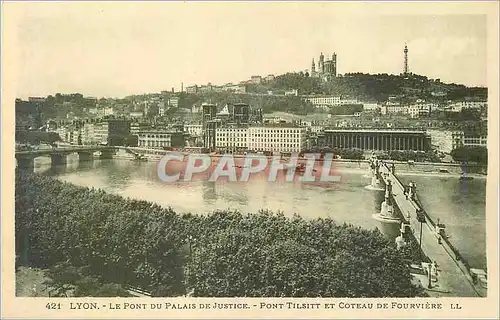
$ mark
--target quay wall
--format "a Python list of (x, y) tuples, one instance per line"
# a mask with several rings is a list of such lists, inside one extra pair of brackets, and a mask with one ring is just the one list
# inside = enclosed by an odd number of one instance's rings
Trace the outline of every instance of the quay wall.
[[(406, 162), (384, 161), (388, 163), (394, 163), (395, 165), (396, 174), (399, 172), (430, 173), (439, 173), (442, 169), (446, 170), (451, 174), (461, 174), (464, 172), (472, 174), (477, 174), (486, 175), (486, 166), (480, 165), (464, 165), (453, 163), (441, 163), (419, 162), (411, 164)], [(369, 170), (369, 160), (335, 160), (334, 162), (337, 168), (360, 168)]]
[[(397, 161), (384, 160), (383, 162), (395, 164), (396, 173), (400, 172), (409, 173), (435, 173), (448, 174), (445, 172), (440, 172), (440, 170), (446, 170), (449, 174), (458, 175), (464, 172), (469, 174), (480, 175), (486, 175), (487, 170), (487, 166), (471, 164), (464, 165), (455, 163), (442, 163), (420, 162), (412, 163)], [(344, 168), (353, 169), (369, 169), (369, 160), (336, 159), (334, 162), (334, 166), (340, 169)], [(172, 151), (166, 151), (158, 150), (160, 154), (156, 156), (159, 160), (162, 156), (161, 154), (166, 154)], [(218, 154), (211, 154), (210, 157), (215, 158), (221, 157), (224, 155)], [(140, 153), (141, 149), (139, 148), (128, 148), (134, 151)], [(244, 158), (246, 155), (232, 155), (237, 158)], [(122, 158), (120, 156), (114, 155), (118, 158)], [(189, 154), (188, 152), (184, 152), (182, 153)], [(122, 147), (121, 149), (126, 149)]]

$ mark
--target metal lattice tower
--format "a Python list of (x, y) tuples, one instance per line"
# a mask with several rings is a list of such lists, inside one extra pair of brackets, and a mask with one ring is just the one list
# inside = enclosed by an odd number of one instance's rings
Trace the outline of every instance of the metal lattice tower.
[(406, 44), (405, 42), (404, 55), (404, 74), (408, 74), (409, 70), (408, 63), (408, 49)]

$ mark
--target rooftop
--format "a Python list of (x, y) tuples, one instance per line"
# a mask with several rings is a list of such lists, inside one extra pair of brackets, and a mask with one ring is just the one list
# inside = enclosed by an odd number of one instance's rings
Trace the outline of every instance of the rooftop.
[(355, 132), (366, 133), (370, 132), (371, 133), (417, 133), (419, 134), (426, 133), (426, 130), (420, 129), (422, 130), (414, 129), (388, 129), (366, 128), (362, 129), (356, 128), (352, 128), (354, 129), (324, 129), (325, 133), (332, 132)]

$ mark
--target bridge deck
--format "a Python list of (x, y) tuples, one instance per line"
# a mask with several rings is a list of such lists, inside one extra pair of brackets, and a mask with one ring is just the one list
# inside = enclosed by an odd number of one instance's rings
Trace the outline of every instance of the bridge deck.
[[(463, 263), (457, 260), (452, 250), (444, 240), (439, 244), (434, 227), (428, 220), (423, 224), (422, 233), (422, 250), (432, 261), (436, 261), (438, 268), (438, 283), (433, 285), (433, 290), (448, 294), (453, 297), (471, 297), (486, 296), (486, 289), (474, 285), (467, 269)], [(404, 187), (392, 173), (386, 165), (380, 165), (380, 172), (385, 183), (390, 179), (393, 183), (393, 195), (396, 204), (405, 218), (406, 222), (410, 224), (412, 231), (418, 242), (420, 235), (420, 224), (416, 218), (416, 211), (419, 206), (413, 200), (407, 199), (404, 193)]]
[(15, 156), (22, 155), (38, 156), (61, 153), (64, 154), (68, 154), (78, 152), (94, 152), (98, 151), (115, 149), (115, 147), (103, 146), (91, 146), (93, 147), (85, 146), (80, 147), (74, 146), (69, 148), (57, 148), (37, 150), (33, 150), (15, 151)]

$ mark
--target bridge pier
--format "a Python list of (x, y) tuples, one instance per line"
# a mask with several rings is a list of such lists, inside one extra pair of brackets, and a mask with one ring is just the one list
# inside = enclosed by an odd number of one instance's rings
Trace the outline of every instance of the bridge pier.
[(394, 217), (394, 208), (392, 202), (392, 181), (388, 180), (386, 185), (385, 198), (381, 205), (381, 209), (380, 214), (381, 216)]
[(100, 159), (112, 159), (115, 152), (115, 150), (103, 149), (101, 152)]
[(78, 152), (79, 162), (89, 161), (93, 161), (93, 153), (91, 152)]
[(25, 171), (28, 171), (33, 172), (34, 170), (34, 158), (31, 156), (16, 156), (18, 169), (19, 168)]
[(66, 165), (67, 161), (67, 158), (65, 154), (53, 153), (52, 155), (51, 153), (51, 158), (52, 166), (62, 165)]

